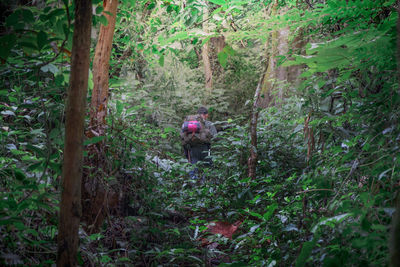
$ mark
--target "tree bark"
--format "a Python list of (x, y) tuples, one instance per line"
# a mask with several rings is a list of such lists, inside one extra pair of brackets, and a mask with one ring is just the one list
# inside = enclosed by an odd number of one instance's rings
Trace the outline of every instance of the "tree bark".
[[(108, 26), (101, 25), (100, 29), (99, 38), (96, 47), (93, 63), (93, 78), (94, 86), (92, 94), (90, 118), (91, 129), (97, 130), (100, 136), (105, 123), (105, 118), (107, 114), (107, 108), (109, 89), (109, 62), (111, 54), (113, 37), (115, 28), (117, 7), (118, 5), (118, 0), (104, 0), (103, 5), (104, 9), (103, 14), (108, 19)], [(113, 15), (111, 16), (107, 13), (109, 12)]]
[(77, 266), (78, 234), (80, 219), (82, 213), (81, 206), (81, 187), (83, 148), (84, 121), (88, 81), (90, 57), (90, 39), (92, 19), (92, 5), (91, 1), (83, 0), (75, 0), (75, 23), (73, 37), (70, 83), (66, 108), (65, 141), (63, 166), (62, 185), (58, 234), (58, 251), (57, 266)]

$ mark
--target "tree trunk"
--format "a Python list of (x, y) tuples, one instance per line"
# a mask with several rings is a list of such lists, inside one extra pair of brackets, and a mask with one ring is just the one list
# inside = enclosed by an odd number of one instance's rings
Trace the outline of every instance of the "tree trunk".
[(209, 50), (209, 59), (210, 57), (212, 75), (214, 79), (214, 81), (223, 79), (224, 73), (224, 69), (220, 63), (218, 58), (218, 54), (224, 50), (226, 44), (225, 42), (225, 38), (222, 34), (221, 36), (211, 38), (209, 44), (210, 45)]
[[(109, 90), (109, 62), (111, 54), (113, 37), (115, 28), (118, 0), (104, 0), (103, 5), (104, 9), (103, 13), (106, 17), (108, 21), (108, 26), (101, 25), (100, 29), (99, 38), (96, 47), (93, 63), (93, 79), (94, 85), (91, 102), (91, 111), (90, 116), (91, 120), (91, 129), (96, 130), (98, 135), (102, 135), (102, 129), (104, 128), (105, 120), (107, 113), (107, 106)], [(109, 11), (112, 15), (107, 14)]]
[(400, 211), (400, 198), (398, 194), (396, 204), (396, 210), (393, 218), (392, 223), (390, 234), (390, 242), (389, 246), (390, 250), (390, 266), (393, 267), (400, 267)]
[[(207, 42), (203, 45), (202, 52), (202, 57), (204, 66), (205, 80), (205, 84), (206, 92), (210, 95), (211, 95), (213, 84), (213, 78), (211, 64), (209, 54), (210, 54), (209, 43)], [(204, 2), (203, 11), (203, 28), (204, 32), (208, 33), (208, 26), (207, 22), (208, 16), (208, 7), (206, 2)]]
[[(272, 32), (269, 43), (271, 47), (266, 49), (270, 49), (269, 55), (267, 60), (268, 68), (265, 74), (264, 82), (262, 86), (261, 95), (262, 99), (259, 105), (265, 108), (271, 105), (275, 105), (283, 99), (285, 95), (285, 85), (288, 81), (288, 68), (286, 67), (278, 66), (278, 56), (287, 56), (289, 49), (289, 42), (288, 40), (290, 31), (288, 27), (284, 27), (286, 28), (279, 29)], [(273, 16), (277, 15), (278, 9), (278, 1), (275, 1), (272, 7), (271, 14)]]
[(211, 94), (213, 85), (212, 76), (212, 72), (211, 65), (209, 57), (209, 45), (210, 44), (206, 43), (203, 45), (202, 52), (202, 57), (204, 66), (205, 78), (205, 86), (208, 93)]
[[(269, 107), (273, 99), (272, 94), (274, 84), (272, 80), (274, 76), (274, 71), (276, 67), (275, 58), (277, 54), (277, 47), (276, 43), (277, 35), (277, 31), (273, 31), (270, 35), (265, 46), (267, 51), (266, 60), (267, 67), (264, 75), (264, 79), (261, 90), (260, 95), (259, 105), (263, 108)], [(270, 6), (266, 12), (267, 17), (276, 15), (278, 4), (276, 0), (275, 3)]]
[(83, 148), (84, 121), (86, 102), (90, 57), (90, 39), (92, 19), (92, 5), (91, 1), (83, 0), (75, 0), (75, 21), (72, 50), (70, 84), (66, 108), (65, 141), (63, 166), (62, 185), (58, 234), (58, 253), (57, 266), (77, 266), (78, 235), (81, 213), (81, 187)]
[[(392, 222), (390, 234), (390, 241), (389, 245), (390, 251), (390, 267), (400, 267), (400, 195), (397, 193), (396, 204), (396, 210)], [(396, 1), (397, 3), (398, 18), (397, 23), (397, 67), (398, 83), (399, 83), (397, 91), (400, 95), (400, 5), (400, 1)]]
[[(259, 111), (259, 103), (260, 95), (264, 81), (266, 71), (265, 70), (262, 74), (256, 89), (253, 102), (252, 115), (250, 123), (250, 156), (248, 160), (248, 175), (251, 179), (255, 179), (256, 177), (256, 171), (258, 155), (257, 148), (257, 126)], [(268, 69), (268, 66), (265, 68)]]

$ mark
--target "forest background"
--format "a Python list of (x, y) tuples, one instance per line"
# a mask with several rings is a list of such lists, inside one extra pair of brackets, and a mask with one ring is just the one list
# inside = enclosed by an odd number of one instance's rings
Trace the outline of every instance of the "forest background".
[[(157, 1), (153, 0), (93, 1), (21, 0), (15, 2), (1, 1), (0, 100), (0, 265), (48, 265), (121, 266), (311, 266), (399, 266), (400, 216), (395, 216), (396, 196), (399, 189), (399, 78), (397, 32), (398, 2), (394, 0), (328, 0), (283, 1), (197, 0)], [(190, 168), (182, 155), (179, 133), (184, 116), (195, 112), (200, 105), (207, 106), (219, 132), (213, 143), (213, 168), (200, 168), (205, 178), (204, 184), (189, 179), (187, 173)], [(75, 92), (81, 109), (73, 109), (71, 97)], [(75, 134), (77, 142), (68, 143), (68, 136)], [(68, 145), (76, 146), (76, 151), (68, 155)], [(67, 114), (79, 116), (80, 125)], [(66, 200), (67, 192), (73, 192), (71, 201)]]

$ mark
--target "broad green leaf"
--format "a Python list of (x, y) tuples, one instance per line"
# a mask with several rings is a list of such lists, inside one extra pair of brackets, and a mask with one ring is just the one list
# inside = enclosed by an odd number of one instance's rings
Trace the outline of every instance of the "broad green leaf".
[(278, 207), (278, 204), (276, 203), (274, 203), (268, 207), (268, 211), (263, 215), (264, 220), (268, 221), (271, 217), (275, 211)]
[(85, 140), (84, 143), (85, 146), (90, 144), (94, 144), (99, 142), (105, 139), (105, 136), (95, 136), (95, 137)]
[(108, 25), (108, 21), (106, 17), (103, 15), (99, 16), (98, 18), (100, 22), (103, 26), (107, 26)]
[(161, 67), (162, 66), (163, 68), (164, 64), (164, 55), (161, 55), (159, 59), (159, 63)]
[(14, 155), (18, 156), (20, 155), (24, 155), (27, 153), (25, 151), (17, 150), (18, 149), (14, 149), (9, 151)]
[(249, 212), (250, 215), (256, 217), (260, 219), (262, 219), (262, 215), (256, 212)]
[(315, 246), (319, 238), (319, 235), (315, 235), (312, 240), (304, 243), (303, 242), (302, 249), (299, 256), (297, 258), (295, 267), (301, 267), (305, 266), (308, 259), (309, 259), (313, 249)]
[(9, 110), (5, 110), (7, 111), (2, 111), (0, 114), (4, 115), (5, 116), (16, 116), (16, 115), (13, 111)]
[[(89, 92), (91, 89), (92, 91), (94, 87), (93, 74), (91, 70), (92, 69), (89, 69), (89, 73), (88, 86)], [(64, 74), (64, 80), (67, 81), (69, 80), (69, 75), (66, 77)]]
[(176, 132), (175, 131), (177, 130), (175, 128), (171, 127), (165, 127), (164, 129), (164, 133)]
[(222, 51), (219, 54), (218, 52), (217, 58), (218, 56), (218, 60), (222, 67), (225, 68), (227, 63), (228, 54), (226, 52)]
[(224, 0), (208, 0), (209, 2), (219, 5), (225, 5), (226, 3), (226, 1)]
[(48, 44), (48, 37), (47, 33), (46, 33), (42, 31), (40, 31), (37, 35), (37, 46), (40, 51), (46, 44)]
[(317, 231), (317, 230), (321, 225), (334, 224), (338, 223), (342, 221), (346, 218), (353, 215), (350, 213), (345, 213), (333, 217), (327, 218), (322, 220), (312, 228), (311, 232), (314, 233)]
[(28, 24), (36, 22), (35, 21), (35, 19), (33, 14), (31, 10), (27, 8), (23, 9), (22, 10), (22, 14), (24, 22), (28, 23)]
[(20, 20), (21, 10), (16, 10), (16, 11), (7, 17), (5, 21), (6, 22), (6, 26), (11, 27), (16, 26), (14, 25), (18, 24), (19, 20)]
[(49, 63), (51, 64), (44, 65), (46, 66), (41, 67), (41, 71), (46, 72), (52, 72), (50, 73), (54, 74), (58, 73), (59, 69), (53, 64)]
[(54, 18), (62, 16), (66, 16), (66, 11), (64, 9), (58, 8), (56, 9), (55, 9), (48, 14), (47, 19), (47, 20), (51, 20), (54, 21)]
[(172, 43), (176, 41), (180, 41), (185, 40), (189, 38), (190, 38), (188, 33), (186, 31), (182, 31), (177, 33), (173, 36), (165, 40), (166, 39), (161, 39), (159, 40), (161, 45), (164, 45)]
[(98, 6), (96, 9), (96, 14), (101, 14), (103, 12), (104, 8), (102, 6)]
[(124, 107), (124, 104), (120, 101), (118, 100), (116, 104), (117, 115), (121, 115)]
[(13, 48), (16, 42), (16, 38), (15, 34), (7, 34), (9, 35), (5, 35), (0, 38), (0, 47), (1, 45), (0, 54), (0, 58), (4, 60), (7, 60), (12, 48)]

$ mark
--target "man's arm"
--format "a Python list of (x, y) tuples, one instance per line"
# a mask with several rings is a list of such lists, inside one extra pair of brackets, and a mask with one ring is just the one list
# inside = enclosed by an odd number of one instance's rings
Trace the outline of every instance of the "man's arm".
[(213, 138), (217, 135), (217, 131), (215, 126), (214, 126), (212, 122), (208, 121), (205, 121), (205, 125), (209, 130)]

